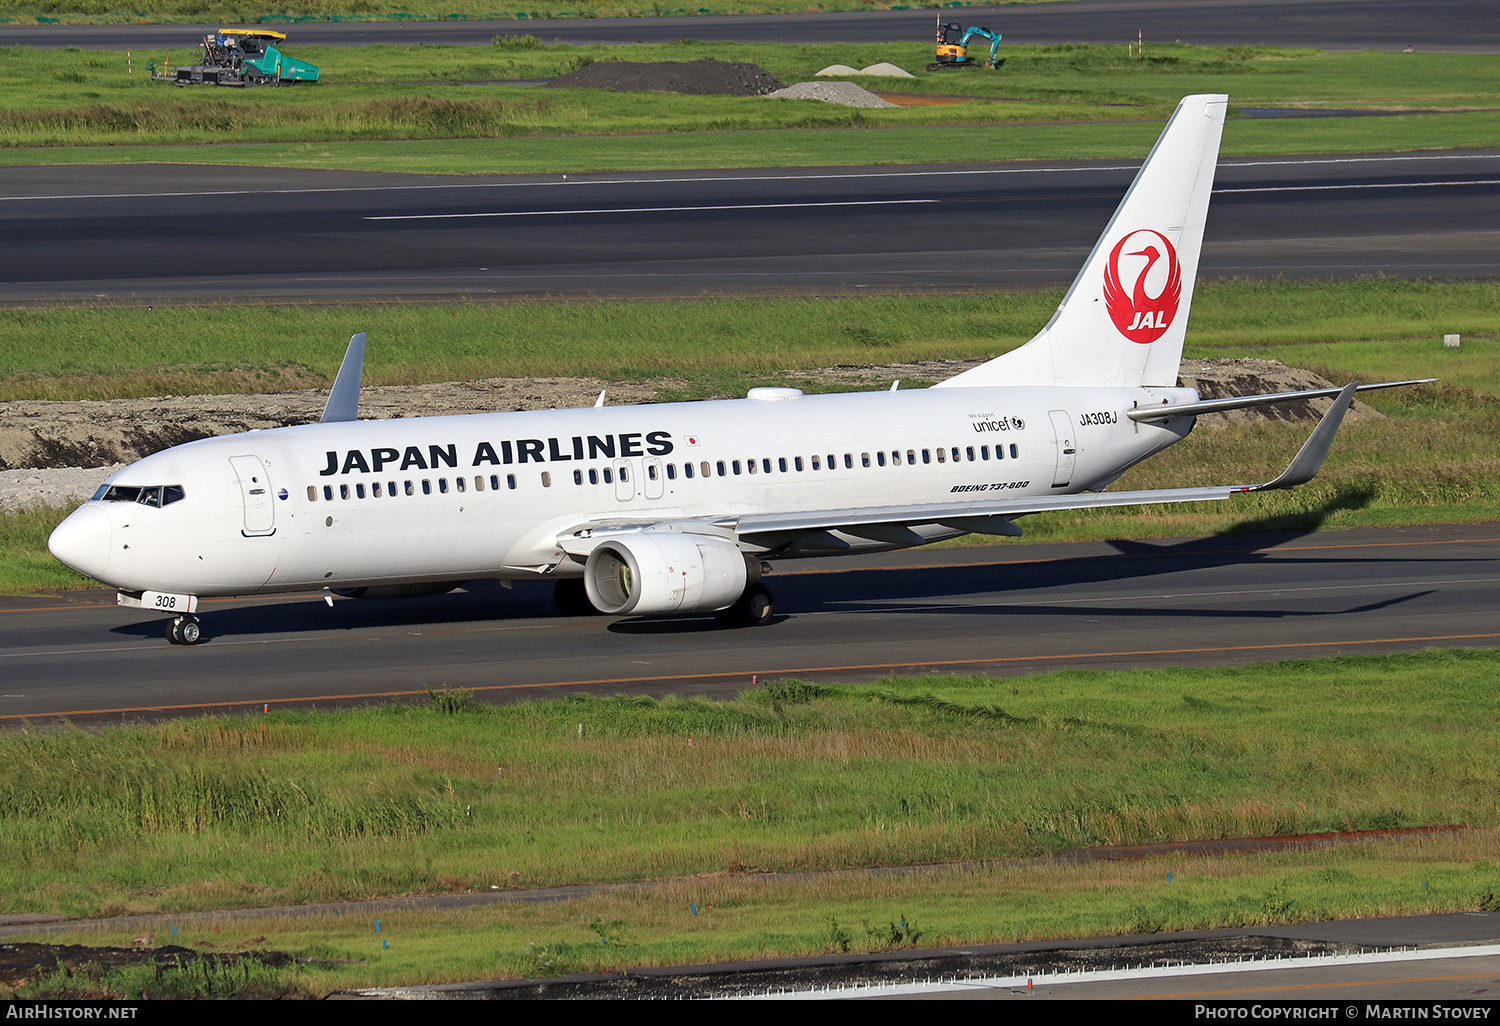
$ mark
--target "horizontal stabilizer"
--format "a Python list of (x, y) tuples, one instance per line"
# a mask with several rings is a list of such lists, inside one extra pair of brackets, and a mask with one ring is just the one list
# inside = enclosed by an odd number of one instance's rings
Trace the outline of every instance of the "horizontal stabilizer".
[[(1136, 422), (1161, 421), (1183, 416), (1197, 416), (1283, 402), (1335, 397), (1342, 394), (1344, 388), (1330, 388), (1249, 396), (1231, 397), (1181, 404), (1163, 404), (1159, 406), (1143, 407), (1127, 411), (1126, 416)], [(1439, 379), (1414, 379), (1403, 381), (1366, 384), (1353, 386), (1357, 392), (1385, 389), (1432, 382)]]

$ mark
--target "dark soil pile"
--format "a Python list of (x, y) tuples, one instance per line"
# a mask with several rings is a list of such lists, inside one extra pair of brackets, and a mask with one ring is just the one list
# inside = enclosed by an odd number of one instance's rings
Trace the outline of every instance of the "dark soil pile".
[(783, 84), (755, 64), (726, 63), (712, 60), (690, 62), (631, 63), (614, 61), (595, 62), (549, 82), (548, 87), (574, 87), (631, 91), (659, 91), (693, 95), (717, 95), (758, 96), (780, 89)]

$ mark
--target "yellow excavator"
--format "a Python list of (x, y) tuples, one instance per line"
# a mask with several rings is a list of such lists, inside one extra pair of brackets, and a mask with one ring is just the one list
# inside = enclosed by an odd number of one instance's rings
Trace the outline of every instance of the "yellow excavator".
[[(948, 68), (973, 67), (995, 68), (1004, 61), (997, 61), (998, 48), (1002, 38), (1001, 34), (984, 27), (972, 26), (965, 29), (955, 23), (943, 23), (939, 15), (936, 39), (936, 61), (927, 66), (927, 70), (936, 71)], [(975, 38), (988, 39), (991, 44), (987, 61), (968, 55), (968, 44)]]

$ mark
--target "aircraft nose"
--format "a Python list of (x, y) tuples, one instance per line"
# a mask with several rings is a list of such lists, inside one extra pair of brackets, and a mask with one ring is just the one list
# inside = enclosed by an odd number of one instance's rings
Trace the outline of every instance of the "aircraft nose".
[(80, 508), (69, 516), (49, 536), (48, 547), (53, 556), (68, 566), (91, 577), (100, 578), (104, 572), (111, 550), (110, 540), (111, 526), (108, 514), (96, 505), (90, 504)]

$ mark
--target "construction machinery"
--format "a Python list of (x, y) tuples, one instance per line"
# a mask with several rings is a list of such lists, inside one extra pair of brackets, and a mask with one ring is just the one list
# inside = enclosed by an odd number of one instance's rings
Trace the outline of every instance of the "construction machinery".
[(278, 44), (286, 38), (285, 34), (265, 29), (223, 28), (203, 36), (201, 60), (197, 65), (166, 68), (160, 74), (152, 67), (152, 78), (157, 81), (168, 81), (178, 85), (205, 84), (244, 87), (266, 84), (291, 85), (301, 82), (317, 83), (321, 73), (316, 66), (287, 57), (280, 51)]
[[(1001, 34), (984, 27), (972, 26), (965, 29), (955, 23), (943, 23), (939, 15), (936, 39), (936, 61), (926, 66), (930, 72), (949, 68), (972, 67), (994, 68), (1004, 61), (997, 61), (998, 48), (1002, 38)], [(976, 38), (990, 40), (988, 60), (983, 60), (969, 55), (968, 48), (970, 41)]]

